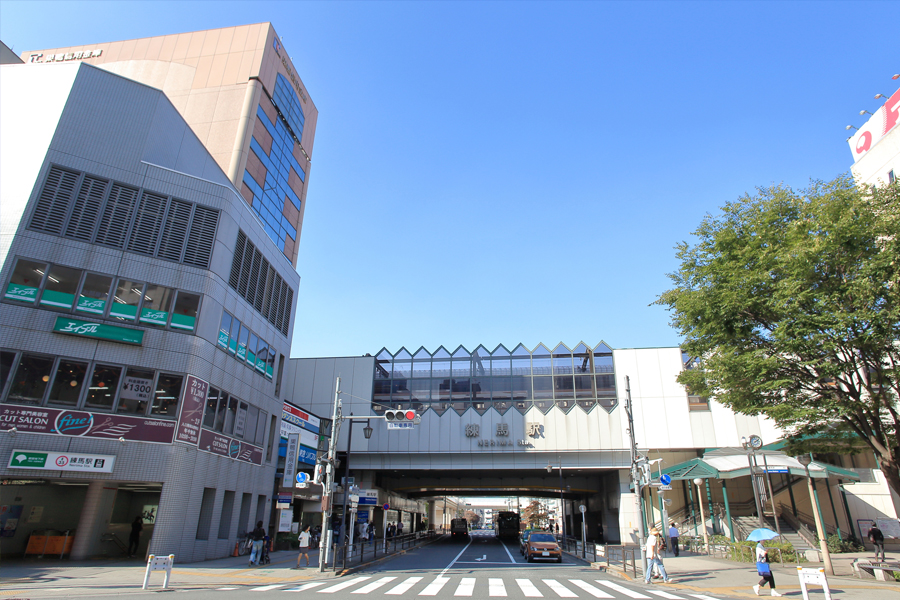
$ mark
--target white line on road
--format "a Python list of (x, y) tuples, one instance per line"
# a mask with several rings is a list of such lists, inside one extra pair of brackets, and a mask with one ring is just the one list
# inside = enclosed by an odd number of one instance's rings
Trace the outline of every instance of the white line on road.
[(462, 579), (453, 596), (466, 596), (471, 597), (474, 591), (474, 587), (476, 580), (475, 578), (462, 578)]
[(650, 593), (661, 597), (670, 600), (684, 600), (684, 598), (664, 591), (650, 590), (646, 590)]
[(509, 550), (504, 542), (501, 539), (501, 544), (506, 552), (509, 558), (511, 563), (515, 563), (515, 561)]
[(437, 576), (435, 580), (428, 585), (419, 595), (422, 596), (433, 596), (437, 594), (449, 580), (449, 577), (445, 577)]
[(638, 600), (650, 600), (650, 597), (635, 591), (629, 589), (612, 582), (603, 580), (595, 580), (600, 584), (625, 595)]
[(272, 584), (274, 585), (269, 585), (253, 588), (248, 591), (268, 591), (282, 587), (287, 584)]
[(370, 579), (370, 576), (361, 576), (363, 577), (354, 578), (336, 585), (319, 591), (319, 593), (334, 593), (361, 582)]
[(498, 578), (488, 578), (489, 588), (489, 596), (494, 597), (507, 597), (505, 586), (502, 579)]
[(595, 587), (588, 583), (581, 580), (572, 579), (568, 580), (573, 584), (597, 598), (614, 598), (613, 596)]
[(329, 582), (325, 581), (321, 581), (319, 582), (312, 582), (301, 585), (299, 587), (287, 589), (282, 591), (289, 592), (299, 592), (304, 591), (318, 587), (324, 585)]
[(453, 560), (438, 576), (443, 576), (457, 561), (460, 557), (468, 548), (472, 542), (471, 536), (467, 544)]
[(528, 579), (516, 579), (515, 581), (519, 586), (523, 593), (527, 597), (544, 597), (541, 593), (532, 582)]
[[(222, 588), (217, 588), (218, 591), (227, 591), (239, 589), (236, 587), (220, 587)], [(43, 590), (41, 591), (45, 591), (47, 590)]]
[(714, 597), (705, 595), (691, 594), (691, 596), (693, 596), (701, 600), (720, 600)]
[(550, 579), (543, 579), (542, 581), (556, 593), (559, 597), (568, 598), (577, 598), (578, 596), (573, 592), (560, 583), (556, 580)]
[(390, 590), (386, 592), (386, 595), (400, 595), (406, 592), (414, 585), (424, 578), (420, 576), (415, 577), (410, 577), (400, 584), (396, 586)]
[(359, 589), (353, 591), (352, 594), (366, 594), (375, 590), (379, 588), (396, 579), (398, 577), (392, 576), (388, 577), (384, 577), (366, 585)]

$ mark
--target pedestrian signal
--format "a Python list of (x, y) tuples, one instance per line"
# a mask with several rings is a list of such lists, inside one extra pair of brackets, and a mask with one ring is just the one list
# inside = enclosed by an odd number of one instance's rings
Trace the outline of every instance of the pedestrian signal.
[(386, 422), (401, 422), (412, 423), (416, 421), (417, 415), (415, 410), (387, 410), (385, 413)]
[(317, 464), (314, 471), (313, 482), (317, 484), (321, 484), (324, 482), (325, 472), (325, 465), (321, 464)]

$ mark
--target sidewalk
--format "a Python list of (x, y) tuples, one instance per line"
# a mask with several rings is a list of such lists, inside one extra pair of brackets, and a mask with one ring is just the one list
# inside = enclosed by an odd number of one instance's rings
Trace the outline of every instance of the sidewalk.
[[(712, 558), (683, 551), (678, 558), (670, 554), (664, 558), (664, 565), (673, 583), (667, 585), (654, 583), (655, 589), (677, 592), (678, 588), (715, 596), (722, 595), (742, 597), (755, 597), (752, 586), (760, 580), (753, 563), (740, 563), (718, 558)], [(836, 575), (827, 577), (833, 598), (853, 600), (877, 600), (895, 598), (900, 599), (900, 583), (884, 582), (857, 578), (850, 564), (857, 558), (865, 560), (874, 559), (874, 554), (870, 552), (843, 554), (832, 554), (832, 561)], [(788, 597), (803, 598), (796, 569), (797, 565), (785, 563), (784, 568), (778, 563), (771, 563), (778, 592)], [(823, 588), (809, 585), (810, 598), (824, 598)], [(631, 572), (625, 574), (619, 569), (609, 569), (609, 573), (631, 581), (635, 580)], [(823, 563), (802, 563), (803, 568), (825, 567)], [(769, 596), (769, 589), (760, 590), (761, 596)], [(638, 583), (643, 581), (638, 565)]]

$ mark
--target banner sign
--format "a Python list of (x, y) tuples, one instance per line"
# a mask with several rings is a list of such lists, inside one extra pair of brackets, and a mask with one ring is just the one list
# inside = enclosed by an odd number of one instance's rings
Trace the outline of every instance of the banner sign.
[(304, 429), (308, 430), (316, 434), (320, 432), (320, 419), (284, 401), (283, 406), (282, 420)]
[(882, 107), (877, 110), (870, 118), (848, 141), (855, 162), (857, 161), (900, 122), (900, 90), (896, 90)]
[(316, 450), (302, 446), (302, 445), (298, 447), (298, 461), (305, 464), (311, 465), (315, 465), (316, 463), (317, 454)]
[(7, 467), (11, 469), (32, 469), (66, 471), (93, 472), (112, 473), (116, 457), (112, 455), (100, 455), (73, 453), (52, 452), (28, 450), (13, 450)]
[(299, 434), (290, 434), (287, 439), (287, 443), (283, 482), (284, 487), (291, 484), (294, 480), (297, 469), (299, 438)]
[(52, 331), (70, 335), (138, 345), (142, 345), (144, 330), (132, 329), (99, 323), (94, 323), (66, 317), (57, 317)]
[(14, 427), (21, 433), (28, 433), (83, 437), (102, 439), (116, 439), (123, 438), (129, 441), (137, 441), (157, 443), (172, 443), (175, 431), (176, 423), (171, 420), (149, 418), (37, 407), (16, 406), (3, 404), (0, 408), (0, 428), (7, 429)]
[(202, 417), (207, 397), (209, 386), (208, 382), (192, 375), (188, 375), (181, 400), (181, 410), (175, 437), (175, 441), (197, 446), (199, 442)]
[(360, 489), (358, 493), (359, 499), (358, 504), (361, 506), (376, 506), (378, 499), (378, 491), (373, 489)]
[(263, 450), (261, 448), (227, 436), (204, 429), (202, 429), (200, 434), (199, 443), (199, 450), (226, 457), (258, 465), (261, 465), (263, 461)]
[(281, 423), (281, 437), (286, 438), (286, 439), (291, 435), (299, 435), (299, 443), (308, 447), (315, 448), (319, 445), (319, 436), (312, 432), (294, 425), (286, 421), (282, 420)]

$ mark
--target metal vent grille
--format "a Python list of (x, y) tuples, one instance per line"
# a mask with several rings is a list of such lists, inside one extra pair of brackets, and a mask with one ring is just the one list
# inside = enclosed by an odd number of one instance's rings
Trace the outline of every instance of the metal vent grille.
[(128, 244), (127, 249), (136, 253), (154, 255), (167, 203), (168, 198), (144, 191), (142, 195)]
[(287, 292), (285, 302), (285, 317), (282, 323), (281, 331), (283, 335), (287, 336), (289, 331), (289, 325), (290, 321), (289, 314), (292, 306), (294, 291), (287, 285)]
[(125, 240), (134, 207), (139, 191), (117, 183), (112, 186), (111, 192), (103, 211), (96, 238), (96, 243), (120, 248), (124, 247)]
[(105, 194), (109, 187), (109, 181), (89, 176), (85, 176), (72, 210), (65, 232), (65, 236), (89, 242), (93, 240), (93, 235), (99, 220), (99, 215)]
[(257, 283), (257, 291), (255, 296), (254, 305), (255, 309), (261, 314), (263, 314), (265, 296), (267, 279), (269, 275), (270, 267), (268, 261), (264, 258), (262, 258), (259, 270), (259, 275)]
[(279, 284), (275, 300), (277, 302), (277, 306), (274, 312), (275, 316), (273, 323), (279, 330), (283, 330), (284, 326), (285, 310), (285, 299), (287, 286), (279, 276)]
[(192, 204), (173, 198), (170, 202), (168, 211), (165, 220), (165, 225), (161, 234), (159, 248), (157, 252), (158, 257), (181, 262), (192, 210)]
[(76, 184), (79, 178), (79, 174), (64, 170), (58, 167), (52, 166), (39, 198), (30, 223), (30, 228), (54, 234), (61, 235), (63, 225)]
[(290, 321), (290, 308), (294, 292), (278, 273), (240, 229), (236, 240), (229, 281), (229, 285), (233, 288), (260, 314), (286, 336), (289, 329)]
[(203, 268), (208, 268), (215, 239), (219, 213), (213, 209), (197, 205), (195, 207), (193, 219), (191, 223), (183, 263)]
[(245, 247), (247, 243), (247, 239), (245, 234), (239, 230), (237, 239), (235, 246), (234, 254), (229, 279), (229, 285), (237, 291), (240, 279), (241, 266)]
[(245, 298), (251, 305), (255, 306), (256, 293), (259, 279), (260, 265), (262, 260), (262, 256), (258, 249), (254, 248), (247, 291)]

